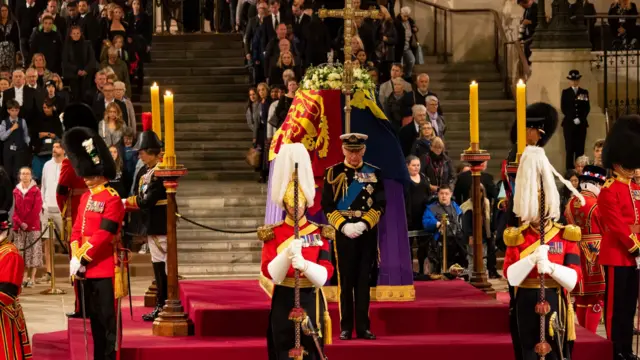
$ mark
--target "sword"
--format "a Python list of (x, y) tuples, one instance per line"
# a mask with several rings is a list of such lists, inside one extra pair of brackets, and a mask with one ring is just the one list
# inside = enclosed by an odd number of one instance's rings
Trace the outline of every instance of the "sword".
[(85, 360), (89, 360), (89, 355), (88, 336), (86, 322), (87, 318), (86, 311), (85, 299), (84, 284), (85, 279), (80, 277), (76, 275), (76, 279), (78, 282), (80, 288), (80, 292), (82, 307), (81, 305), (83, 324), (84, 347), (85, 349)]
[(550, 336), (555, 336), (556, 341), (560, 354), (561, 359), (565, 359), (564, 354), (563, 347), (564, 343), (565, 327), (560, 324), (560, 320), (558, 318), (558, 314), (555, 312), (551, 315), (550, 320), (551, 327), (555, 334), (550, 334)]
[(318, 334), (311, 321), (308, 315), (304, 320), (301, 325), (302, 329), (305, 335), (310, 336), (313, 338), (318, 354), (322, 360), (328, 360), (328, 357), (324, 353), (320, 343)]
[(129, 263), (128, 250), (125, 254), (125, 260), (127, 268), (127, 277), (128, 293), (130, 309), (130, 315), (132, 321), (133, 319), (133, 315), (132, 298), (131, 285), (130, 274)]
[[(116, 335), (115, 346), (117, 359), (120, 359), (121, 349), (121, 337), (122, 315), (121, 307), (122, 299), (121, 295), (117, 300)], [(120, 249), (120, 254), (119, 258), (120, 262), (119, 266), (120, 270), (120, 275), (121, 273), (120, 279), (122, 282), (122, 275), (125, 267), (125, 263), (124, 261), (125, 257), (126, 249)]]

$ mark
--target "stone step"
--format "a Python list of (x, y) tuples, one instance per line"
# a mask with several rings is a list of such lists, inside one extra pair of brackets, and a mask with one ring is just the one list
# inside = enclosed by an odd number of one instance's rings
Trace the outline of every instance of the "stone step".
[[(217, 229), (235, 231), (254, 230), (263, 225), (264, 221), (263, 217), (256, 217), (252, 218), (246, 217), (240, 217), (236, 218), (214, 219), (209, 218), (196, 220), (202, 224)], [(200, 228), (200, 227), (182, 220), (178, 225), (178, 228), (185, 229)]]
[(262, 247), (262, 242), (256, 238), (249, 240), (240, 240), (218, 241), (202, 241), (198, 240), (178, 242), (178, 248), (179, 252), (184, 251), (218, 252), (233, 251), (261, 251)]
[(242, 42), (243, 37), (242, 34), (224, 33), (184, 33), (186, 34), (170, 35), (157, 34), (153, 36), (153, 40), (154, 44), (159, 43), (174, 43), (197, 42), (215, 42), (219, 43), (226, 42)]
[(205, 170), (190, 170), (186, 178), (189, 180), (198, 180), (221, 181), (241, 181), (252, 180), (257, 181), (259, 178), (259, 173), (249, 170), (244, 171), (236, 170), (227, 170), (214, 172)]
[[(244, 92), (237, 92), (239, 91), (224, 93), (199, 93), (193, 94), (176, 92), (169, 86), (167, 86), (167, 90), (174, 92), (174, 100), (176, 103), (185, 102), (185, 101), (197, 103), (198, 102), (204, 103), (211, 102), (238, 101), (247, 100), (247, 94)], [(150, 94), (144, 92), (140, 97), (139, 101), (144, 102), (150, 102)]]
[(252, 170), (246, 162), (245, 160), (199, 160), (181, 159), (180, 163), (190, 170), (196, 171), (199, 170), (207, 170), (216, 172), (222, 170), (235, 170), (239, 171), (243, 170), (248, 169)]
[[(151, 263), (151, 254), (143, 254), (133, 253), (129, 258), (129, 269), (131, 277), (144, 276), (153, 276), (153, 271)], [(59, 283), (68, 281), (69, 277), (69, 259), (67, 254), (55, 254), (55, 268), (56, 281)]]
[[(174, 105), (174, 110), (176, 114), (207, 114), (207, 115), (219, 113), (229, 113), (244, 114), (246, 107), (246, 102), (214, 102), (203, 104), (205, 103), (183, 102), (176, 102)], [(137, 110), (146, 111), (151, 111), (151, 104), (147, 101), (142, 103), (135, 103), (134, 108), (137, 104)]]
[(219, 124), (235, 124), (241, 122), (246, 123), (246, 117), (243, 111), (242, 113), (226, 113), (204, 114), (175, 114), (176, 125), (184, 123), (207, 123), (211, 122)]
[(184, 197), (223, 196), (232, 195), (236, 196), (243, 195), (252, 195), (256, 196), (261, 195), (266, 195), (266, 191), (267, 189), (265, 184), (259, 184), (255, 182), (242, 181), (234, 182), (222, 182), (200, 181), (190, 181), (180, 181), (178, 193), (178, 201)]
[[(481, 144), (486, 140), (501, 140), (510, 141), (509, 137), (510, 133), (505, 130), (484, 130), (480, 126), (480, 140)], [(460, 139), (468, 139), (470, 135), (468, 129), (453, 129), (447, 131), (445, 136), (446, 136), (447, 141), (454, 141)]]
[(227, 50), (236, 51), (242, 54), (243, 50), (243, 46), (242, 42), (217, 42), (213, 41), (199, 42), (188, 42), (184, 43), (180, 42), (166, 43), (156, 43), (154, 39), (152, 55), (158, 54), (168, 50), (170, 51), (175, 50)]
[(218, 276), (222, 275), (231, 276), (251, 276), (257, 279), (260, 273), (260, 263), (217, 264), (217, 263), (198, 262), (191, 263), (183, 263), (179, 264), (179, 274), (191, 277), (194, 275), (199, 276), (204, 276), (213, 275)]
[(233, 140), (240, 141), (251, 141), (253, 136), (250, 130), (246, 128), (246, 130), (239, 132), (228, 132), (220, 133), (210, 132), (212, 133), (193, 131), (181, 131), (175, 133), (175, 141), (183, 141), (188, 140), (193, 142), (204, 141), (212, 141), (216, 140), (233, 141)]
[(204, 242), (208, 243), (223, 242), (232, 242), (253, 241), (258, 240), (255, 230), (258, 229), (246, 229), (252, 232), (238, 234), (213, 231), (207, 229), (197, 228), (191, 228), (187, 229), (178, 227), (177, 230), (178, 246), (182, 246), (181, 244), (185, 244), (184, 246), (188, 246), (187, 244), (193, 242)]
[(490, 62), (481, 62), (477, 63), (471, 62), (465, 62), (461, 63), (450, 63), (446, 64), (440, 63), (428, 63), (414, 66), (413, 73), (417, 74), (425, 72), (429, 74), (430, 76), (435, 73), (452, 73), (456, 72), (477, 74), (480, 73), (498, 73), (495, 64)]
[(238, 66), (234, 66), (220, 67), (222, 66), (190, 67), (178, 68), (163, 66), (165, 67), (153, 66), (145, 67), (145, 76), (151, 78), (161, 84), (165, 83), (157, 79), (170, 74), (173, 76), (195, 76), (200, 77), (200, 76), (223, 75), (247, 75), (248, 70), (244, 67)]
[(228, 49), (204, 50), (191, 50), (183, 48), (181, 49), (168, 48), (160, 52), (154, 54), (153, 61), (161, 61), (171, 59), (201, 59), (205, 61), (212, 58), (238, 58), (238, 55), (234, 45), (234, 50), (228, 52)]
[[(447, 90), (437, 91), (433, 90), (438, 96), (444, 108), (444, 104), (452, 100), (468, 100), (469, 96), (469, 89), (465, 90)], [(479, 92), (479, 100), (501, 100), (506, 99), (504, 92), (500, 89), (493, 90), (483, 89), (483, 91)]]
[[(170, 90), (177, 94), (187, 94), (210, 93), (243, 93), (246, 97), (248, 94), (248, 89), (247, 84), (243, 83), (235, 84), (237, 83), (229, 83), (222, 81), (216, 80), (209, 84), (197, 85), (180, 84), (168, 86), (164, 83), (161, 87), (166, 87), (166, 90)], [(144, 85), (143, 94), (148, 94), (150, 91), (151, 84)]]
[(244, 159), (247, 150), (214, 150), (212, 151), (203, 152), (187, 151), (177, 151), (177, 155), (181, 161), (220, 161), (235, 160)]
[[(144, 80), (146, 85), (149, 86), (155, 82), (159, 83), (161, 94), (165, 91), (164, 87), (172, 85), (202, 85), (225, 84), (241, 84), (246, 85), (248, 90), (249, 77), (247, 72), (237, 71), (234, 73), (229, 74), (209, 75), (206, 76), (202, 75), (197, 77), (191, 76), (173, 76), (167, 73), (161, 74), (151, 77), (147, 75)], [(175, 93), (179, 93), (177, 89)]]
[[(469, 88), (469, 84), (462, 82), (438, 82), (430, 81), (429, 90), (434, 91), (439, 97), (441, 91), (458, 91), (465, 90), (468, 92)], [(504, 90), (504, 85), (503, 81), (500, 80), (496, 81), (487, 81), (483, 82), (479, 91), (480, 95), (483, 91)]]
[(266, 204), (261, 206), (228, 206), (213, 208), (204, 208), (194, 209), (194, 208), (179, 206), (180, 213), (188, 218), (198, 222), (203, 219), (208, 218), (242, 217), (249, 217), (256, 218), (265, 216), (266, 208)]
[(262, 207), (266, 206), (266, 194), (262, 195), (230, 194), (226, 194), (224, 195), (194, 196), (182, 196), (178, 198), (178, 202), (181, 211), (191, 209), (199, 210), (206, 209), (237, 207)]
[(207, 131), (228, 132), (251, 132), (251, 131), (245, 121), (239, 119), (234, 121), (222, 122), (201, 122), (197, 123), (193, 122), (188, 122), (184, 123), (179, 121), (176, 122), (175, 126), (175, 130), (179, 132), (203, 132)]
[(175, 146), (178, 152), (185, 151), (208, 151), (224, 149), (232, 149), (236, 150), (241, 149), (247, 151), (251, 145), (251, 141), (230, 141), (202, 142), (195, 142), (193, 141), (176, 139)]
[[(214, 67), (240, 67), (244, 66), (244, 58), (242, 57), (242, 53), (238, 53), (237, 56), (216, 57), (205, 59), (160, 59), (154, 58), (152, 62), (145, 67), (145, 72), (147, 69), (162, 68), (194, 68), (196, 69)], [(222, 50), (228, 55), (235, 53), (237, 52), (233, 50)]]
[[(515, 101), (507, 99), (493, 100), (487, 100), (479, 99), (479, 108), (481, 112), (488, 112), (513, 111), (515, 112)], [(466, 113), (468, 117), (469, 107), (469, 103), (468, 99), (454, 99), (452, 100), (446, 99), (441, 102), (444, 109), (445, 120), (446, 122), (446, 117), (449, 112), (456, 113)]]
[(501, 82), (502, 80), (500, 73), (494, 71), (490, 72), (477, 73), (473, 72), (462, 72), (458, 71), (444, 72), (436, 72), (432, 73), (427, 71), (429, 75), (431, 83), (438, 83), (436, 82), (444, 83), (465, 82), (469, 84), (474, 80), (479, 83), (481, 89), (484, 82)]
[[(505, 123), (511, 125), (511, 123), (515, 118), (516, 114), (514, 109), (512, 110), (498, 111), (490, 112), (484, 111), (480, 111), (479, 116), (479, 120), (481, 125), (483, 123), (483, 119), (486, 119), (485, 123)], [(447, 111), (447, 108), (445, 106), (444, 113), (445, 121), (449, 123), (468, 122), (469, 120), (469, 114), (468, 110), (459, 112), (455, 111)], [(443, 101), (443, 108), (446, 104)]]
[(182, 251), (178, 252), (178, 261), (184, 263), (201, 263), (203, 262), (217, 264), (260, 264), (261, 256), (261, 250), (259, 249), (252, 251), (241, 251), (237, 250), (233, 251), (207, 251), (205, 252), (197, 250), (191, 251)]

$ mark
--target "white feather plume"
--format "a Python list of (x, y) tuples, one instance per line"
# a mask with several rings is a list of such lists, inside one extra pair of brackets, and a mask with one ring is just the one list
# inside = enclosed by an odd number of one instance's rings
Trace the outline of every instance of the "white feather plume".
[(308, 152), (303, 144), (299, 143), (283, 144), (275, 159), (275, 163), (271, 180), (271, 201), (281, 208), (288, 184), (292, 179), (295, 168), (295, 163), (298, 163), (298, 173), (299, 185), (307, 201), (307, 206), (310, 207), (314, 205), (315, 189), (315, 183), (311, 161)]
[(562, 177), (553, 167), (546, 156), (544, 148), (535, 146), (527, 146), (522, 155), (516, 177), (514, 204), (514, 213), (524, 222), (536, 222), (540, 220), (539, 207), (539, 195), (540, 185), (544, 186), (545, 198), (545, 212), (551, 220), (558, 220), (560, 216), (560, 196), (555, 182), (554, 175), (580, 200), (581, 204), (585, 203), (584, 197), (572, 186), (570, 182)]

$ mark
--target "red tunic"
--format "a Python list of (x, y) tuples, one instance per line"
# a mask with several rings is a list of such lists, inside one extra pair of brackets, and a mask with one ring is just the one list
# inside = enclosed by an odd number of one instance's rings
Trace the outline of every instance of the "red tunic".
[(566, 206), (564, 214), (568, 224), (579, 226), (581, 228), (582, 238), (579, 244), (581, 255), (581, 267), (583, 278), (577, 285), (572, 294), (578, 296), (605, 294), (605, 280), (603, 268), (598, 261), (598, 257), (601, 241), (601, 219), (597, 203), (597, 196), (593, 193), (589, 191), (582, 191), (585, 200), (585, 204), (583, 207), (577, 197), (572, 197)]
[[(580, 266), (580, 251), (577, 244), (580, 238), (580, 233), (579, 228), (570, 225), (565, 227), (558, 224), (554, 224), (546, 231), (545, 238), (545, 243), (550, 246), (548, 257), (550, 262), (566, 266), (576, 271), (578, 276), (578, 281), (582, 280), (582, 274)], [(504, 274), (508, 279), (508, 270), (509, 266), (530, 254), (539, 246), (540, 239), (540, 235), (538, 231), (527, 224), (519, 228), (508, 228), (505, 232), (504, 237), (507, 248), (504, 260)], [(538, 279), (539, 275), (537, 271), (537, 267), (534, 267), (525, 280), (533, 281)], [(549, 274), (544, 277), (550, 279)]]
[[(334, 268), (330, 260), (329, 245), (325, 232), (322, 227), (310, 222), (303, 218), (300, 222), (299, 234), (303, 241), (302, 256), (307, 260), (320, 265), (326, 268), (329, 279), (333, 273)], [(288, 217), (284, 222), (271, 227), (261, 228), (259, 231), (259, 236), (264, 242), (262, 253), (261, 268), (262, 274), (271, 280), (268, 270), (268, 265), (280, 252), (285, 250), (294, 238), (294, 230), (292, 222)], [(294, 278), (295, 269), (290, 266), (285, 282)]]
[(639, 231), (639, 225), (638, 210), (640, 210), (640, 187), (628, 178), (614, 172), (614, 176), (607, 180), (602, 188), (597, 201), (603, 227), (599, 258), (600, 264), (610, 266), (636, 266), (635, 257), (637, 252), (640, 248)]
[(87, 267), (86, 278), (106, 278), (113, 277), (116, 263), (116, 244), (124, 216), (124, 207), (117, 191), (104, 185), (100, 185), (92, 188), (82, 196), (80, 203), (80, 210), (71, 235), (71, 245), (73, 256), (77, 257)]
[(18, 300), (18, 296), (20, 292), (24, 270), (24, 262), (16, 247), (10, 243), (6, 243), (0, 246), (0, 345), (0, 360), (20, 360), (32, 358), (32, 353), (23, 312)]
[(77, 176), (73, 168), (69, 159), (65, 158), (61, 165), (60, 176), (58, 181), (58, 185), (56, 193), (56, 199), (61, 213), (63, 217), (66, 217), (65, 211), (70, 210), (71, 222), (74, 222), (78, 212), (81, 197), (87, 191), (87, 187), (82, 177)]

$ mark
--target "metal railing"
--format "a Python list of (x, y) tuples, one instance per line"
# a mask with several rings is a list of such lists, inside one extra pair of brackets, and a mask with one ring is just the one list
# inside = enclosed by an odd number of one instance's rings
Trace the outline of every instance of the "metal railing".
[[(432, 2), (428, 0), (415, 0), (415, 2), (431, 7), (433, 10), (433, 48), (430, 55), (434, 55), (446, 63), (452, 55), (452, 44), (450, 44), (453, 35), (454, 27), (448, 24), (452, 20), (453, 14), (489, 14), (493, 17), (494, 23), (494, 47), (495, 49), (493, 61), (496, 67), (501, 73), (504, 83), (504, 93), (509, 96), (514, 93), (515, 86), (520, 78), (526, 81), (530, 74), (530, 68), (521, 43), (519, 40), (509, 40), (503, 27), (500, 14), (495, 10), (486, 8), (474, 9), (452, 9)], [(441, 30), (443, 33), (441, 39), (438, 35)]]

